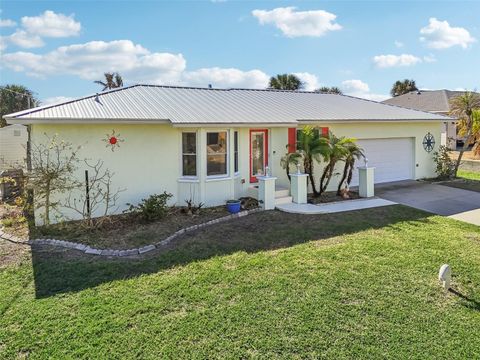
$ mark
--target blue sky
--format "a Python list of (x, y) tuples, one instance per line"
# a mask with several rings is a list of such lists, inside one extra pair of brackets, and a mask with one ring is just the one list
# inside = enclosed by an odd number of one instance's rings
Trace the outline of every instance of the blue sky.
[(92, 80), (101, 79), (104, 71), (119, 71), (127, 84), (146, 83), (177, 85), (207, 86), (210, 82), (214, 87), (265, 87), (269, 76), (279, 73), (297, 73), (310, 89), (324, 85), (341, 87), (345, 93), (376, 100), (386, 98), (394, 80), (413, 77), (421, 88), (473, 89), (479, 87), (480, 49), (480, 2), (386, 1), (339, 1), (331, 2), (309, 1), (109, 1), (3, 1), (1, 5), (0, 22), (1, 46), (0, 84), (15, 83), (26, 85), (45, 102), (91, 94), (100, 89)]

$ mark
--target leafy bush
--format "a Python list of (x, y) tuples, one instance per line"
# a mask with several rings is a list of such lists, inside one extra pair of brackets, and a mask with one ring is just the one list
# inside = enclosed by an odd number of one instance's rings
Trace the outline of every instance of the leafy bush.
[(154, 194), (150, 196), (146, 199), (142, 199), (138, 205), (134, 205), (127, 203), (129, 207), (128, 211), (139, 215), (143, 220), (148, 221), (152, 221), (163, 217), (168, 211), (167, 201), (173, 196), (172, 194), (165, 192), (161, 194)]
[(438, 151), (434, 152), (434, 161), (436, 164), (436, 171), (438, 178), (443, 179), (450, 178), (454, 176), (455, 172), (455, 162), (451, 159), (450, 155), (450, 151), (445, 145), (440, 146)]

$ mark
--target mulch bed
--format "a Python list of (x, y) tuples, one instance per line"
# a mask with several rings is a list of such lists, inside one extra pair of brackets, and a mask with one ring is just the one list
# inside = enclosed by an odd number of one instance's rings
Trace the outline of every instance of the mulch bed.
[(345, 199), (341, 196), (337, 195), (336, 191), (332, 191), (330, 192), (326, 192), (322, 194), (322, 195), (318, 197), (314, 197), (313, 194), (309, 194), (308, 197), (308, 203), (315, 204), (328, 203), (342, 201), (347, 201), (357, 199), (361, 198), (360, 197), (358, 193), (359, 192), (351, 191), (349, 193), (350, 198), (346, 199)]
[(73, 221), (47, 226), (35, 227), (31, 232), (30, 239), (50, 238), (81, 243), (87, 245), (97, 248), (120, 249), (129, 249), (151, 244), (162, 239), (166, 238), (177, 230), (202, 223), (225, 216), (229, 214), (224, 205), (219, 207), (207, 208), (203, 209), (197, 214), (193, 215), (185, 213), (181, 208), (171, 208), (167, 215), (162, 218), (152, 222), (147, 223), (140, 220), (137, 216), (130, 214), (117, 215), (111, 216), (99, 227), (95, 229), (89, 229), (84, 227), (80, 221)]

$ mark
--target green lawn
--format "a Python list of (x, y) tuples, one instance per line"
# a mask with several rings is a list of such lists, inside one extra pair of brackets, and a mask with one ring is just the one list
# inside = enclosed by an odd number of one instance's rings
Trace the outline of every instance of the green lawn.
[[(287, 214), (274, 211), (258, 213), (185, 236), (170, 250), (152, 254), (141, 260), (104, 260), (67, 251), (53, 251), (47, 248), (27, 248), (0, 242), (0, 358), (30, 357), (35, 358), (222, 358), (418, 358), (471, 359), (480, 357), (480, 228), (398, 205), (349, 213), (311, 216)], [(444, 294), (437, 283), (437, 271), (443, 262), (453, 266), (453, 286), (457, 293)]]
[(459, 170), (457, 175), (459, 176), (457, 177), (463, 178), (469, 180), (475, 180), (480, 181), (480, 172), (468, 171), (463, 170)]

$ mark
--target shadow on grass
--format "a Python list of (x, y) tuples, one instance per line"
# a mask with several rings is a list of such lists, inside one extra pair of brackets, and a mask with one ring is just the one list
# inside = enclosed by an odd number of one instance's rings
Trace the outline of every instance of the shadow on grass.
[(450, 292), (455, 295), (462, 299), (463, 301), (464, 306), (477, 311), (480, 311), (480, 302), (476, 301), (477, 300), (472, 299), (465, 295), (455, 290), (450, 288), (449, 291)]
[[(129, 259), (121, 258), (107, 259), (96, 256), (89, 256), (73, 250), (47, 248), (40, 246), (32, 246), (32, 260), (37, 298), (49, 297), (60, 293), (73, 292), (96, 286), (103, 283), (121, 279), (125, 279), (153, 273), (176, 266), (242, 251), (249, 253), (285, 248), (313, 240), (320, 240), (355, 233), (369, 229), (377, 229), (405, 221), (428, 222), (428, 213), (400, 205), (334, 214), (312, 215), (289, 214), (276, 211), (259, 212), (239, 219), (205, 228), (176, 239), (169, 249), (158, 250), (141, 259)], [(159, 239), (152, 239), (153, 243)]]

